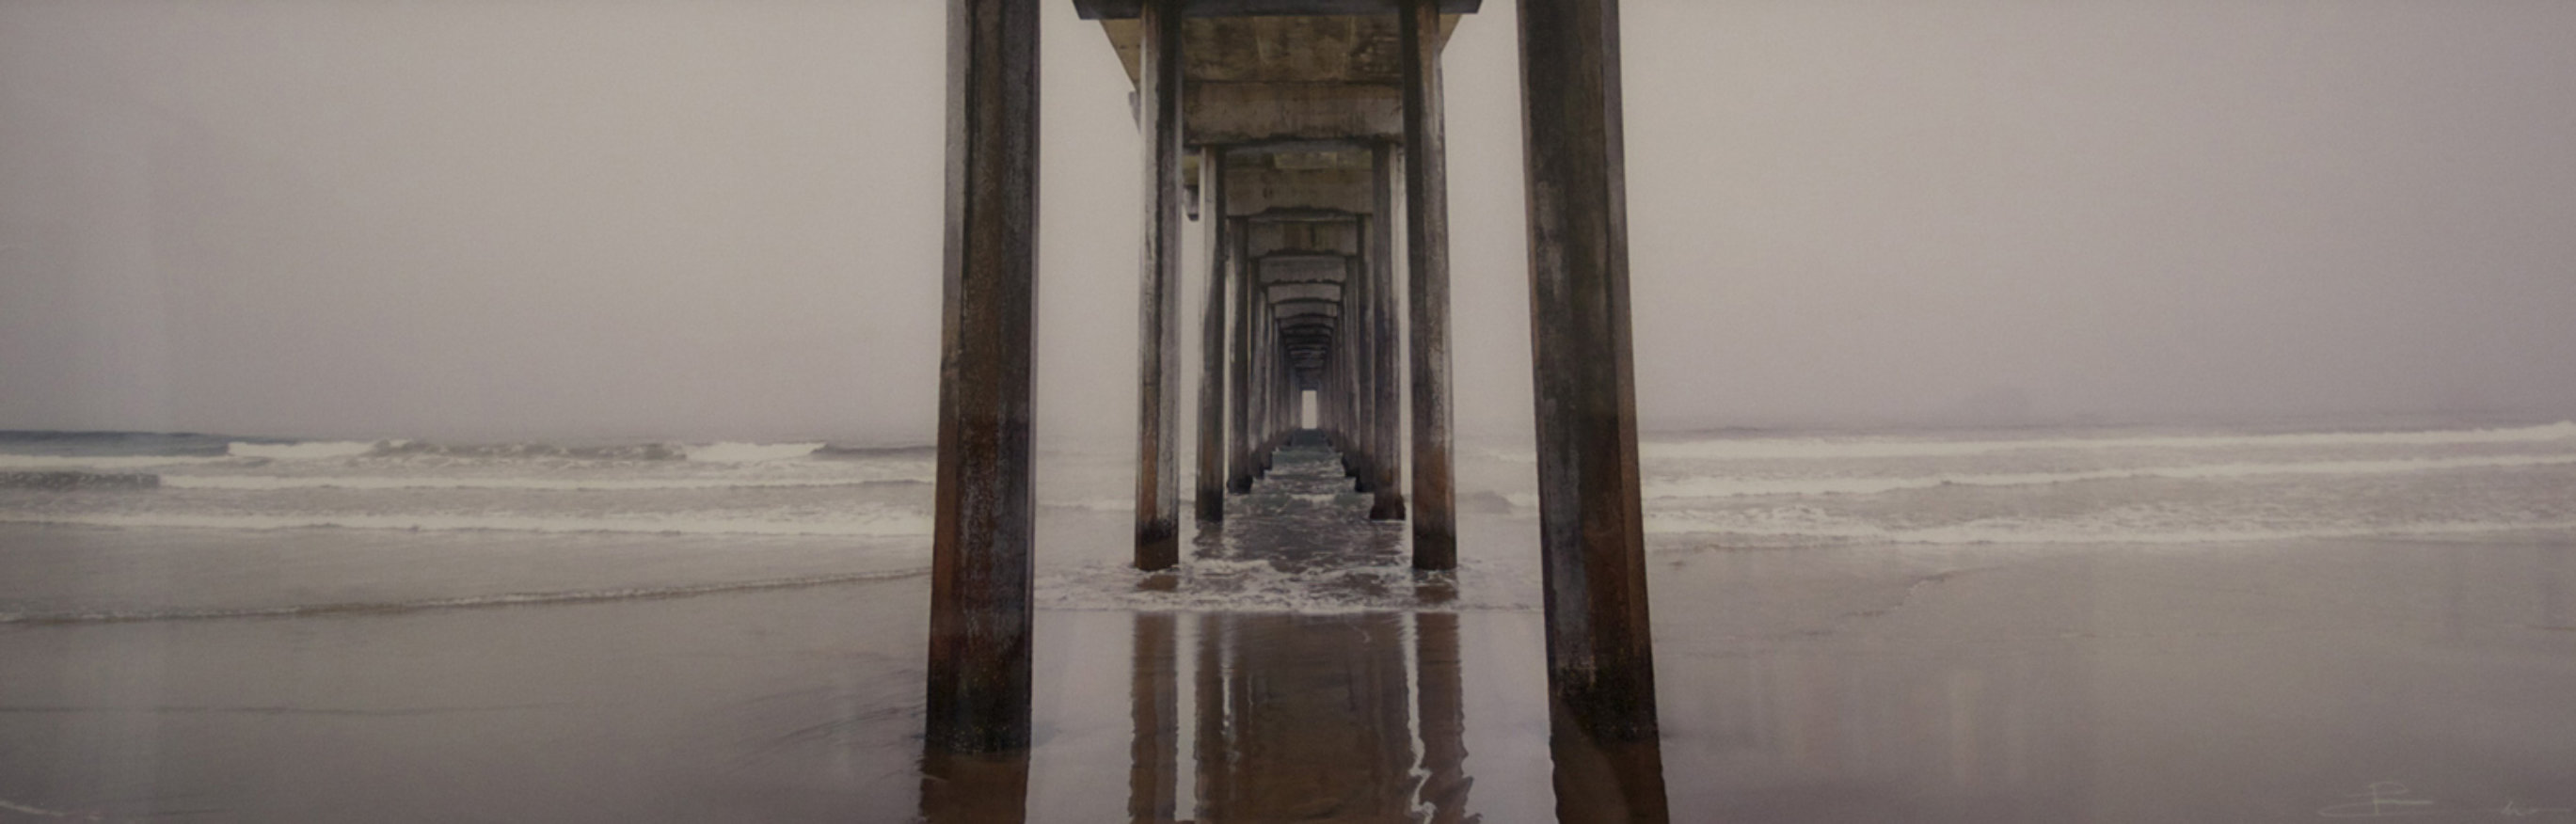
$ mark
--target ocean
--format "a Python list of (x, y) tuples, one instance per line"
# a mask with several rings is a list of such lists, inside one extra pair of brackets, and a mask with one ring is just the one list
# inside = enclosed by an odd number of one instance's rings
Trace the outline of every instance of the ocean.
[[(2576, 422), (1654, 432), (1640, 446), (1670, 795), (1682, 820), (2189, 820), (2298, 818), (2403, 784), (2407, 800), (2576, 807), (2576, 632)], [(137, 817), (191, 810), (218, 820), (911, 819), (919, 808), (919, 692), (934, 454), (927, 447), (786, 443), (463, 444), (148, 433), (0, 432), (0, 809), (26, 815)], [(1126, 568), (1130, 486), (1124, 443), (1050, 449), (1039, 456), (1039, 740), (1025, 806), (1036, 821), (1127, 816), (1147, 786), (1180, 818), (1294, 810), (1322, 784), (1274, 779), (1263, 758), (1355, 785), (1344, 820), (1545, 820), (1552, 810), (1538, 621), (1534, 462), (1527, 444), (1467, 441), (1460, 450), (1461, 570), (1427, 579), (1408, 569), (1402, 524), (1375, 524), (1324, 453), (1286, 454), (1260, 494), (1235, 501), (1231, 531), (1194, 536), (1180, 570), (1148, 577)], [(1148, 738), (1135, 695), (1162, 695), (1181, 718), (1232, 717), (1234, 738), (1185, 735), (1159, 768), (1129, 758)], [(1188, 687), (1203, 676), (1265, 686), (1270, 716)], [(151, 477), (152, 483), (64, 483), (73, 477)]]

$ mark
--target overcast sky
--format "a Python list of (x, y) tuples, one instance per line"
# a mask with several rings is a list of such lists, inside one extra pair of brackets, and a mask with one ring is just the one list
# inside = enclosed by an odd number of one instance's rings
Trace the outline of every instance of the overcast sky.
[[(944, 4), (925, 0), (0, 0), (0, 428), (177, 429), (253, 434), (439, 438), (926, 439), (932, 430), (939, 290)], [(2454, 410), (2576, 417), (2576, 3), (2395, 0), (1629, 0), (1624, 5), (1628, 164), (1640, 413), (1656, 425), (1951, 422), (1981, 415), (2135, 420)], [(1099, 30), (1053, 0), (1045, 31), (1040, 436), (1126, 433), (1133, 413), (1138, 151), (1122, 73)], [(1462, 429), (1508, 435), (1529, 426), (1527, 308), (1512, 3), (1492, 0), (1459, 28), (1448, 52), (1458, 408)]]

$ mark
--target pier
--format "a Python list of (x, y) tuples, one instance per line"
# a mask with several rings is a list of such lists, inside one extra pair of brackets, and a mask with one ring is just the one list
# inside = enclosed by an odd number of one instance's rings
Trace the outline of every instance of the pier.
[[(1365, 520), (1405, 522), (1412, 568), (1433, 576), (1458, 566), (1452, 435), (1448, 229), (1441, 51), (1454, 35), (1505, 36), (1466, 25), (1479, 0), (1073, 0), (1128, 69), (1142, 154), (1134, 566), (1147, 572), (1179, 565), (1183, 496), (1177, 448), (1187, 434), (1197, 446), (1188, 511), (1205, 529), (1259, 528), (1225, 524), (1228, 497), (1247, 494), (1292, 437), (1320, 440), (1354, 491), (1368, 495)], [(1560, 788), (1595, 808), (1659, 818), (1663, 797), (1652, 763), (1657, 728), (1639, 499), (1628, 293), (1616, 0), (1523, 0), (1519, 20), (1545, 622)], [(1029, 746), (1033, 454), (1030, 439), (1037, 218), (1038, 0), (950, 0), (945, 286), (926, 747), (947, 754), (1005, 754)], [(1205, 366), (1193, 405), (1180, 398), (1183, 346), (1194, 340)], [(1206, 260), (1183, 261), (1183, 233), (1193, 221), (1208, 239)], [(1183, 277), (1206, 277), (1205, 305), (1181, 305)], [(1569, 774), (1606, 776), (1596, 790), (1565, 786)], [(1585, 767), (1606, 758), (1624, 765), (1608, 772)]]

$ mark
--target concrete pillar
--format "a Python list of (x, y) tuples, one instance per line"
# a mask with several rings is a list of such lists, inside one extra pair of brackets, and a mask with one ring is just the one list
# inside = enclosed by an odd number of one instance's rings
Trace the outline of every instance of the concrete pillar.
[(1225, 149), (1211, 145), (1202, 151), (1200, 169), (1201, 218), (1207, 229), (1208, 275), (1202, 321), (1201, 351), (1202, 367), (1198, 396), (1197, 469), (1195, 480), (1195, 516), (1199, 523), (1215, 523), (1223, 521), (1226, 473), (1225, 424), (1226, 344), (1225, 328), (1228, 269), (1232, 244), (1228, 240), (1223, 168)]
[(1403, 79), (1409, 278), (1413, 491), (1411, 498), (1415, 569), (1451, 570), (1457, 565), (1451, 433), (1447, 221), (1442, 79), (1438, 56), (1439, 13), (1436, 0), (1406, 0), (1400, 19)]
[(1135, 566), (1147, 570), (1167, 569), (1178, 562), (1177, 426), (1179, 414), (1179, 338), (1182, 193), (1179, 176), (1183, 144), (1181, 30), (1180, 0), (1142, 0), (1140, 20), (1139, 122), (1144, 139), (1145, 179), (1139, 346), (1139, 427), (1135, 527)]
[(1394, 195), (1397, 186), (1394, 145), (1381, 142), (1373, 147), (1374, 210), (1368, 220), (1364, 234), (1371, 331), (1372, 414), (1371, 421), (1373, 499), (1370, 518), (1374, 520), (1404, 519), (1406, 508), (1403, 490), (1400, 379), (1400, 339), (1393, 277)]
[(1374, 351), (1383, 344), (1373, 334), (1374, 328), (1369, 316), (1371, 293), (1364, 253), (1367, 242), (1365, 223), (1355, 221), (1354, 234), (1359, 237), (1363, 254), (1352, 257), (1346, 262), (1344, 298), (1341, 317), (1346, 337), (1351, 343), (1345, 362), (1350, 371), (1348, 404), (1351, 410), (1349, 438), (1353, 457), (1346, 465), (1355, 480), (1355, 490), (1362, 492), (1375, 491), (1377, 452), (1372, 421), (1375, 415), (1372, 368), (1375, 362)]
[(1249, 383), (1252, 357), (1254, 295), (1258, 292), (1258, 273), (1249, 257), (1250, 223), (1242, 219), (1228, 217), (1230, 248), (1235, 275), (1231, 280), (1233, 305), (1231, 355), (1228, 360), (1229, 408), (1229, 450), (1227, 488), (1230, 493), (1241, 494), (1249, 491), (1252, 475), (1252, 389)]
[(1620, 767), (1609, 775), (1617, 797), (1586, 800), (1596, 807), (1615, 800), (1628, 820), (1664, 820), (1665, 806), (1659, 759), (1653, 748), (1658, 732), (1637, 458), (1624, 202), (1624, 168), (1616, 0), (1522, 0), (1518, 22), (1522, 77), (1544, 602), (1560, 786), (1566, 785), (1569, 753), (1597, 755)]
[(949, 3), (947, 149), (943, 275), (942, 350), (924, 747), (930, 753), (996, 753), (1025, 749), (1030, 742), (1033, 470), (1033, 339), (1035, 295), (1040, 10), (1032, 0), (953, 0)]

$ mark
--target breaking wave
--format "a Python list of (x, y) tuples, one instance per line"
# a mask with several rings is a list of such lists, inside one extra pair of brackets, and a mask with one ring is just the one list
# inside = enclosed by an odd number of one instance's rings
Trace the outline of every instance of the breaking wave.
[[(2280, 463), (2239, 463), (2041, 473), (1957, 474), (1905, 477), (1796, 478), (1771, 479), (1703, 476), (1648, 482), (1642, 494), (1649, 499), (1676, 499), (1798, 495), (1860, 495), (1945, 486), (2026, 486), (2102, 480), (2155, 479), (2209, 480), (2277, 475), (2383, 475), (2474, 468), (2513, 468), (2576, 464), (2576, 454), (2545, 456), (2506, 456)], [(1525, 502), (1514, 500), (1515, 505), (1536, 505), (1534, 495)]]
[(793, 459), (811, 456), (826, 445), (820, 442), (771, 444), (724, 442), (707, 445), (686, 447), (685, 457), (691, 461), (727, 463), (746, 463)]
[(36, 625), (273, 618), (382, 614), (497, 607), (594, 603), (672, 598), (896, 580), (928, 574), (927, 567), (892, 570), (743, 581), (663, 586), (541, 592), (370, 602), (355, 602), (228, 608), (32, 613), (0, 613), (0, 624)]
[(302, 460), (355, 457), (371, 454), (381, 446), (396, 447), (401, 442), (313, 441), (278, 443), (235, 441), (228, 446), (227, 454), (233, 457), (279, 460)]
[(243, 490), (330, 489), (369, 490), (470, 489), (580, 491), (714, 490), (889, 486), (920, 486), (928, 481), (910, 478), (774, 478), (626, 478), (463, 477), (206, 475), (200, 474), (174, 474), (162, 476), (162, 485), (173, 488)]
[(828, 520), (789, 520), (760, 518), (540, 517), (497, 515), (399, 514), (377, 515), (362, 514), (0, 513), (0, 523), (105, 527), (264, 530), (327, 528), (414, 531), (489, 531), (551, 533), (604, 533), (851, 537), (927, 536), (932, 528), (928, 515), (908, 512), (882, 512), (863, 517)]
[[(1685, 441), (1657, 441), (1640, 443), (1641, 454), (1649, 458), (1768, 459), (1906, 458), (1977, 455), (2011, 451), (2053, 449), (2090, 450), (2150, 448), (2175, 449), (2204, 448), (2280, 448), (2411, 445), (2418, 446), (2576, 441), (2576, 420), (2536, 426), (2490, 429), (2213, 435), (2007, 439), (1811, 438), (1726, 438)], [(1511, 459), (1534, 461), (1529, 452), (1513, 452)]]

